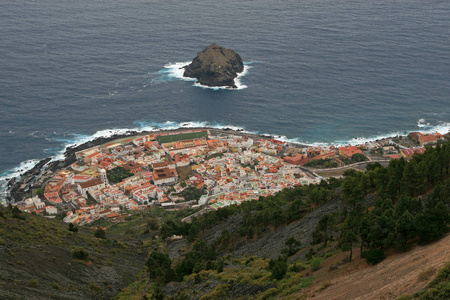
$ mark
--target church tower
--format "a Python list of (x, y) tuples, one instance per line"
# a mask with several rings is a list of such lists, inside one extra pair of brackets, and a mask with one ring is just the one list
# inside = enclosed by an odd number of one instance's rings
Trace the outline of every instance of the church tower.
[(108, 181), (107, 174), (106, 170), (101, 168), (100, 171), (100, 178), (103, 183), (108, 184)]

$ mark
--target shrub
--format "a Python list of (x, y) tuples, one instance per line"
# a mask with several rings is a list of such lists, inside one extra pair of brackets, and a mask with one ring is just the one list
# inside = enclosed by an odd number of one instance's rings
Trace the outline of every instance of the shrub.
[(211, 294), (204, 295), (199, 299), (201, 300), (205, 300), (220, 299), (224, 299), (226, 295), (226, 293), (230, 288), (231, 287), (227, 284), (221, 284), (216, 287), (213, 292), (209, 293)]
[(324, 283), (323, 283), (319, 289), (319, 291), (323, 291), (324, 290), (330, 286), (333, 285), (328, 281)]
[(294, 263), (289, 269), (289, 271), (296, 272), (300, 272), (307, 269), (308, 268), (304, 265), (300, 263), (301, 264)]
[(54, 282), (53, 281), (52, 286), (55, 290), (56, 289), (61, 290), (63, 288), (58, 284), (60, 283)]
[(102, 291), (102, 287), (98, 285), (95, 281), (91, 281), (89, 284), (88, 288), (97, 293), (103, 292)]
[(319, 258), (315, 258), (311, 261), (310, 266), (311, 271), (315, 271), (319, 269), (320, 269), (321, 259)]
[(201, 283), (202, 279), (200, 275), (198, 274), (196, 274), (194, 278), (194, 283), (197, 284)]
[(71, 251), (72, 253), (72, 257), (76, 259), (87, 261), (89, 258), (89, 253), (82, 248), (75, 248)]
[(100, 228), (97, 228), (94, 234), (94, 235), (96, 238), (105, 239), (106, 237), (106, 233), (104, 229), (103, 231), (103, 229), (99, 227)]
[(429, 279), (436, 271), (436, 268), (432, 267), (428, 268), (428, 269), (421, 272), (418, 277), (418, 281), (425, 281)]
[(69, 229), (67, 230), (74, 232), (74, 233), (78, 232), (78, 227), (76, 227), (73, 223), (69, 223)]
[(362, 253), (362, 257), (365, 258), (368, 263), (372, 264), (376, 264), (384, 260), (385, 256), (383, 250), (379, 249), (370, 249), (366, 251), (363, 251)]
[(148, 219), (147, 220), (147, 229), (152, 230), (154, 231), (159, 229), (159, 225), (157, 220), (154, 218), (150, 218)]
[(21, 220), (25, 220), (26, 218), (24, 214), (19, 210), (17, 206), (14, 206), (12, 209), (12, 214), (13, 218), (16, 218)]
[(29, 286), (31, 287), (35, 287), (35, 288), (39, 287), (39, 281), (36, 279), (31, 279), (29, 282)]
[(287, 262), (283, 260), (277, 260), (279, 261), (275, 261), (270, 267), (270, 271), (272, 272), (271, 278), (279, 280), (283, 278), (285, 275), (288, 269)]

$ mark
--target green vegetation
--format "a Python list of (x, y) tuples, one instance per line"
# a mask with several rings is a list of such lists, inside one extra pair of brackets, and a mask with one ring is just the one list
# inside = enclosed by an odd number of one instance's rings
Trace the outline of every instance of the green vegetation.
[(25, 213), (24, 213), (20, 210), (19, 210), (17, 206), (15, 206), (11, 208), (12, 217), (18, 219), (22, 220), (26, 220), (26, 216)]
[(320, 268), (321, 263), (322, 259), (318, 258), (313, 258), (310, 264), (310, 268), (312, 272), (319, 270)]
[(184, 187), (187, 185), (183, 182), (193, 174), (191, 165), (187, 165), (189, 166), (177, 167), (176, 169), (177, 173), (178, 173), (180, 185), (183, 187)]
[[(179, 284), (175, 282), (170, 283), (171, 288), (168, 290), (157, 281), (153, 281), (151, 286), (147, 286), (147, 281), (143, 278), (122, 292), (116, 299), (135, 299), (136, 291), (141, 295), (145, 295), (149, 299), (154, 299), (157, 295), (162, 299), (187, 299), (189, 295), (199, 299), (214, 299), (235, 298), (244, 299), (249, 295), (236, 296), (244, 291), (246, 286), (255, 292), (252, 296), (255, 299), (260, 299), (277, 298), (297, 292), (311, 284), (312, 278), (305, 277), (297, 271), (293, 271), (293, 265), (288, 265), (285, 259), (270, 260), (254, 257), (245, 257), (240, 259), (232, 258), (227, 258), (223, 260), (224, 268), (220, 271), (213, 269), (204, 269), (178, 279), (183, 281)], [(272, 270), (269, 269), (269, 264), (273, 264)], [(161, 280), (165, 279), (162, 275)]]
[(69, 227), (68, 230), (75, 233), (79, 231), (77, 230), (79, 230), (77, 226), (72, 223), (69, 223)]
[(105, 239), (106, 237), (106, 231), (100, 227), (98, 227), (94, 233), (94, 235), (96, 238)]
[(347, 165), (360, 162), (367, 161), (368, 161), (368, 159), (365, 155), (360, 153), (356, 153), (350, 158), (341, 159), (341, 161), (345, 163)]
[[(58, 227), (54, 221), (48, 221), (48, 229), (35, 221), (36, 217), (18, 212), (12, 208), (0, 211), (0, 245), (9, 245), (13, 239), (17, 245), (9, 254), (11, 263), (26, 266), (29, 261), (21, 262), (15, 251), (34, 233), (33, 242), (40, 240), (39, 245), (65, 246), (72, 265), (107, 265), (120, 261), (132, 253), (142, 253), (147, 259), (145, 263), (146, 268), (137, 281), (119, 295), (117, 299), (151, 298), (160, 299), (182, 299), (189, 295), (202, 299), (249, 296), (238, 293), (247, 288), (255, 299), (275, 299), (297, 292), (310, 284), (313, 279), (310, 274), (320, 276), (324, 271), (315, 272), (327, 264), (321, 262), (338, 251), (333, 248), (337, 246), (344, 251), (349, 251), (349, 260), (352, 260), (352, 250), (358, 246), (363, 256), (372, 264), (382, 260), (389, 249), (408, 250), (411, 245), (418, 243), (428, 243), (440, 238), (449, 231), (450, 217), (449, 207), (450, 203), (450, 143), (427, 149), (424, 155), (416, 155), (409, 162), (403, 159), (391, 161), (387, 167), (376, 164), (369, 164), (365, 172), (350, 170), (345, 172), (343, 178), (323, 181), (316, 185), (300, 186), (284, 190), (272, 196), (208, 212), (193, 218), (191, 223), (185, 223), (180, 220), (197, 210), (165, 211), (158, 207), (147, 211), (131, 212), (124, 223), (113, 224), (106, 220), (99, 220), (90, 226), (107, 227), (108, 238), (94, 238), (94, 229), (80, 226), (78, 233), (66, 225)], [(272, 260), (255, 257), (235, 257), (233, 252), (243, 245), (251, 248), (254, 241), (306, 216), (319, 206), (338, 199), (343, 207), (342, 211), (318, 215), (315, 229), (312, 233), (315, 245), (303, 253), (298, 239), (300, 233), (277, 239), (282, 256)], [(441, 271), (432, 285), (419, 295), (420, 299), (446, 298), (448, 291), (448, 271)], [(90, 278), (85, 288), (95, 293), (104, 293), (109, 290), (108, 285)], [(435, 274), (433, 269), (423, 273), (418, 280), (426, 280)], [(63, 261), (58, 255), (51, 253), (47, 258), (51, 263)], [(19, 229), (22, 224), (29, 224), (33, 230), (26, 234)], [(4, 230), (4, 224), (10, 222), (17, 224), (14, 230)], [(189, 188), (185, 192), (193, 194), (200, 190)], [(325, 282), (319, 290), (327, 289), (330, 282)], [(35, 275), (41, 288), (45, 282)], [(170, 238), (174, 235), (181, 235), (186, 239)], [(128, 243), (119, 237), (131, 238), (132, 242)], [(55, 292), (66, 287), (52, 287)], [(53, 231), (51, 236), (44, 230)], [(333, 252), (326, 253), (330, 246)]]
[(307, 195), (313, 195), (312, 197), (316, 203), (322, 203), (328, 200), (332, 196), (331, 184), (324, 181), (321, 185), (313, 185), (306, 187), (297, 187), (293, 189), (286, 189), (274, 196), (262, 198), (258, 201), (248, 201), (243, 203), (239, 206), (234, 205), (222, 208), (216, 211), (212, 211), (193, 219), (192, 223), (188, 224), (177, 221), (171, 221), (162, 225), (160, 231), (161, 237), (168, 237), (174, 235), (182, 235), (186, 236), (193, 241), (201, 231), (211, 228), (216, 224), (227, 219), (237, 213), (244, 213), (239, 232), (242, 237), (246, 235), (250, 237), (249, 232), (258, 232), (263, 229), (271, 226), (275, 227), (300, 219), (308, 210), (308, 206), (303, 199), (307, 199)]
[(157, 138), (160, 144), (170, 143), (173, 142), (185, 140), (189, 140), (196, 139), (204, 137), (204, 138), (208, 138), (207, 132), (206, 131), (203, 131), (199, 132), (183, 133), (170, 135), (158, 136)]
[(184, 198), (186, 201), (195, 200), (199, 200), (201, 196), (205, 194), (207, 192), (203, 189), (198, 189), (195, 187), (191, 186), (186, 188), (181, 192), (176, 195)]
[[(119, 292), (121, 288), (129, 284), (142, 268), (147, 255), (147, 249), (128, 239), (127, 235), (107, 234), (112, 240), (100, 240), (94, 237), (94, 230), (90, 228), (71, 226), (57, 219), (49, 219), (34, 214), (18, 213), (12, 208), (0, 206), (0, 248), (3, 252), (0, 267), (9, 276), (0, 278), (0, 299), (19, 299), (40, 298), (44, 299), (63, 298), (63, 294), (76, 290), (79, 298), (88, 299), (93, 295), (87, 284), (91, 281), (101, 282), (105, 280), (103, 267), (107, 266), (116, 275), (111, 289), (102, 287), (101, 297), (96, 299), (109, 299)], [(23, 287), (19, 289), (16, 283), (20, 280)], [(83, 274), (83, 280), (80, 280), (80, 274)], [(68, 278), (60, 282), (59, 278)]]
[(286, 240), (285, 245), (288, 247), (283, 249), (282, 250), (281, 252), (287, 256), (291, 256), (295, 254), (295, 253), (299, 251), (301, 244), (301, 242), (300, 242), (293, 237), (291, 236)]
[(193, 273), (197, 273), (203, 270), (217, 270), (218, 272), (223, 270), (223, 262), (219, 260), (220, 261), (215, 261), (217, 257), (217, 254), (214, 249), (214, 246), (207, 246), (205, 242), (200, 239), (194, 245), (192, 251), (188, 252), (182, 261), (181, 261), (176, 265), (176, 269), (178, 276), (180, 280), (185, 276)]
[(39, 287), (39, 281), (37, 279), (33, 278), (34, 279), (30, 279), (29, 284), (30, 287), (34, 287), (35, 288)]
[(278, 280), (282, 279), (285, 275), (288, 269), (287, 261), (285, 257), (281, 257), (276, 260), (270, 260), (268, 267), (268, 270), (272, 272), (271, 278), (274, 279)]
[(436, 273), (436, 268), (432, 267), (429, 268), (421, 272), (418, 277), (418, 281), (425, 281), (429, 279), (430, 277)]
[(89, 253), (82, 248), (75, 248), (71, 251), (73, 259), (77, 259), (87, 261), (89, 260)]
[[(310, 167), (326, 169), (329, 168), (334, 168), (339, 167), (339, 163), (335, 160), (331, 158), (326, 158), (322, 159), (314, 159), (305, 164), (305, 166)], [(341, 161), (346, 165), (347, 165), (360, 162), (367, 161), (368, 159), (364, 154), (356, 153), (350, 158), (340, 158)]]
[(176, 280), (177, 276), (175, 270), (171, 267), (172, 263), (168, 255), (153, 250), (146, 262), (147, 270), (148, 270), (149, 278), (155, 280), (160, 283), (167, 283)]
[(362, 257), (364, 257), (367, 261), (368, 263), (372, 264), (376, 264), (382, 261), (385, 257), (383, 250), (375, 248), (376, 249), (371, 249), (362, 252)]
[[(418, 292), (411, 296), (405, 295), (396, 299), (398, 300), (410, 300), (414, 299), (421, 300), (447, 299), (450, 299), (450, 260), (444, 266), (438, 273), (433, 281), (423, 290)], [(434, 275), (436, 271), (433, 267), (430, 269), (426, 270), (420, 274), (418, 280), (421, 281), (428, 280), (430, 276)]]
[[(340, 197), (346, 206), (346, 210), (322, 216), (313, 234), (313, 242), (322, 244), (321, 248), (335, 242), (344, 251), (350, 251), (349, 260), (352, 260), (352, 249), (358, 245), (367, 261), (374, 264), (384, 259), (386, 249), (393, 248), (404, 250), (414, 243), (426, 243), (442, 237), (447, 232), (450, 221), (449, 207), (450, 183), (448, 168), (450, 161), (444, 157), (450, 157), (449, 143), (435, 149), (429, 148), (425, 154), (415, 156), (410, 162), (402, 159), (391, 161), (387, 168), (377, 164), (370, 164), (365, 172), (351, 170), (345, 171), (343, 179), (331, 179), (320, 184), (286, 189), (273, 196), (243, 203), (239, 206), (231, 206), (204, 214), (192, 220), (190, 224), (181, 223), (175, 219), (165, 222), (160, 229), (161, 236), (166, 237), (174, 234), (186, 236), (193, 245), (181, 261), (174, 263), (178, 279), (185, 281), (191, 278), (198, 284), (205, 283), (205, 274), (211, 277), (223, 279), (233, 278), (233, 282), (239, 282), (247, 284), (263, 284), (271, 281), (276, 283), (276, 287), (267, 289), (259, 294), (260, 298), (275, 297), (287, 295), (285, 283), (295, 278), (300, 282), (307, 284), (294, 274), (306, 269), (305, 264), (301, 263), (289, 266), (286, 257), (295, 254), (300, 246), (295, 238), (289, 237), (282, 252), (285, 256), (265, 262), (253, 257), (246, 260), (244, 269), (258, 261), (260, 266), (265, 266), (258, 274), (248, 275), (239, 267), (231, 278), (232, 268), (228, 267), (226, 261), (216, 259), (216, 252), (225, 252), (244, 239), (257, 239), (262, 231), (288, 224), (301, 218), (316, 206)], [(232, 233), (225, 228), (209, 246), (200, 238), (204, 232), (235, 215), (240, 215), (238, 232)], [(309, 267), (311, 273), (320, 269), (322, 257), (313, 257), (314, 253), (311, 248)], [(435, 169), (424, 173), (420, 182), (415, 178), (418, 163), (421, 170)], [(368, 196), (376, 200), (371, 210), (366, 209)], [(439, 163), (433, 158), (436, 154), (447, 163)], [(291, 286), (287, 290), (293, 292), (299, 289)], [(411, 179), (414, 183), (414, 192), (411, 192)], [(425, 196), (416, 198), (427, 191), (432, 191)], [(362, 160), (356, 155), (355, 161)], [(330, 285), (324, 284), (323, 290)], [(213, 295), (214, 289), (207, 295)], [(434, 172), (442, 176), (434, 176)], [(235, 265), (235, 261), (228, 263)], [(239, 276), (235, 275), (239, 269)]]
[(450, 299), (450, 262), (447, 262), (445, 266), (439, 271), (435, 279), (430, 283), (425, 291), (420, 292), (415, 295), (415, 297), (421, 300), (442, 299)]
[[(352, 248), (359, 243), (361, 249), (378, 249), (382, 251), (391, 247), (402, 249), (408, 248), (411, 242), (417, 241), (425, 243), (438, 239), (448, 232), (449, 219), (450, 179), (448, 179), (448, 163), (450, 155), (449, 144), (433, 148), (429, 148), (424, 155), (417, 155), (409, 162), (403, 159), (391, 161), (388, 167), (383, 167), (379, 164), (369, 164), (366, 173), (347, 169), (343, 179), (331, 179), (316, 185), (286, 189), (273, 196), (243, 203), (239, 206), (231, 206), (207, 213), (193, 220), (191, 224), (183, 224), (173, 221), (161, 227), (161, 235), (167, 237), (175, 234), (187, 236), (190, 241), (194, 241), (200, 233), (237, 214), (242, 214), (238, 236), (234, 235), (227, 237), (231, 244), (243, 237), (253, 239), (265, 230), (278, 227), (300, 219), (311, 210), (314, 205), (321, 205), (339, 196), (347, 206), (347, 210), (342, 214), (336, 213), (323, 216), (313, 234), (314, 242), (326, 245), (338, 236), (339, 245), (344, 250), (350, 251), (349, 259), (352, 260)], [(411, 179), (416, 187), (422, 185), (426, 190), (434, 187), (434, 191), (422, 199), (414, 198), (420, 192), (411, 193)], [(438, 176), (425, 172), (420, 183), (411, 173), (417, 163), (425, 170), (434, 169)], [(365, 200), (368, 195), (375, 195), (377, 199), (373, 210), (364, 210)], [(436, 155), (447, 162), (443, 164), (434, 159)]]
[(33, 195), (37, 195), (41, 197), (45, 196), (44, 195), (44, 188), (38, 188), (40, 189), (36, 189), (33, 191)]
[(107, 175), (108, 181), (112, 184), (114, 184), (120, 182), (124, 179), (130, 177), (134, 175), (133, 173), (128, 171), (122, 167), (117, 167), (107, 171)]
[(205, 161), (209, 160), (213, 158), (221, 158), (225, 155), (223, 153), (219, 152), (217, 153), (216, 153), (209, 155), (204, 158)]
[(305, 164), (304, 165), (304, 166), (318, 168), (334, 168), (339, 166), (338, 162), (337, 162), (331, 158), (326, 158), (324, 159), (314, 159)]
[(90, 193), (87, 193), (86, 202), (87, 205), (96, 205), (97, 203), (97, 201), (92, 197)]

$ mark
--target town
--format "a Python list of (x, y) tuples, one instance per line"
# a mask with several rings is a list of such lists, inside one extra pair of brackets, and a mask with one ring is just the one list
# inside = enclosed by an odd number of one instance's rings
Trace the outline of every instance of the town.
[(157, 206), (167, 209), (175, 209), (204, 206), (206, 210), (217, 209), (226, 206), (275, 194), (285, 188), (319, 183), (323, 178), (318, 171), (350, 167), (360, 164), (375, 162), (387, 162), (392, 159), (408, 158), (417, 153), (424, 153), (426, 144), (435, 144), (444, 138), (440, 133), (426, 134), (414, 132), (403, 138), (403, 143), (397, 139), (387, 139), (356, 146), (339, 147), (335, 146), (309, 147), (280, 141), (273, 138), (223, 130), (204, 129), (152, 133), (133, 137), (127, 137), (77, 152), (76, 161), (68, 167), (54, 172), (46, 171), (35, 180), (42, 188), (34, 190), (34, 196), (12, 204), (22, 211), (50, 216), (63, 213), (65, 222), (80, 225), (88, 224), (101, 218), (116, 222), (124, 219), (128, 212), (142, 210)]

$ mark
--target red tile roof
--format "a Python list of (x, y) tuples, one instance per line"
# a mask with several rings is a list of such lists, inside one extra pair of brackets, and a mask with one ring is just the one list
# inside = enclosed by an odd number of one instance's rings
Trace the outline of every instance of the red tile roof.
[(419, 141), (421, 145), (428, 143), (436, 142), (437, 141), (437, 137), (434, 135), (431, 134), (427, 135), (423, 135), (419, 137)]
[(427, 150), (423, 147), (419, 147), (421, 148), (402, 149), (401, 152), (404, 157), (410, 157), (417, 153), (420, 154), (422, 154)]
[(83, 189), (91, 187), (102, 184), (103, 183), (101, 179), (100, 178), (96, 178), (98, 179), (94, 179), (86, 182), (79, 183), (79, 184), (81, 187)]

